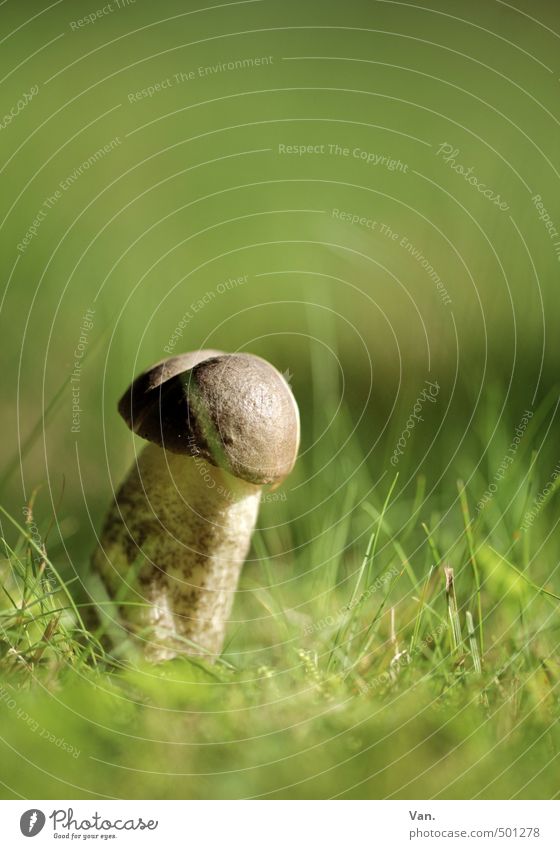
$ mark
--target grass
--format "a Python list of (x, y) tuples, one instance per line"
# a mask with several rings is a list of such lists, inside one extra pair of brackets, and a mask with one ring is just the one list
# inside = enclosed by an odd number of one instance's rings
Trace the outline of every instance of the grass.
[[(264, 504), (260, 526), (238, 595), (223, 657), (214, 666), (186, 657), (157, 666), (143, 664), (135, 646), (121, 636), (116, 652), (106, 654), (101, 635), (88, 632), (82, 619), (89, 600), (78, 576), (63, 577), (51, 561), (30, 502), (22, 522), (3, 514), (2, 606), (0, 612), (0, 698), (4, 795), (8, 797), (264, 798), (552, 798), (560, 793), (556, 776), (560, 749), (557, 544), (553, 492), (528, 529), (521, 531), (524, 518), (547, 478), (549, 460), (511, 468), (493, 499), (477, 512), (477, 500), (492, 469), (429, 492), (425, 473), (411, 477), (406, 466), (376, 482), (365, 464), (319, 510), (305, 511), (306, 504), (321, 502), (326, 474), (306, 488), (297, 485), (313, 476), (325, 456), (303, 456), (290, 498)], [(346, 445), (345, 460), (349, 467), (363, 455), (357, 436)], [(328, 470), (333, 488), (340, 480), (341, 468)], [(340, 432), (329, 437), (339, 444)]]

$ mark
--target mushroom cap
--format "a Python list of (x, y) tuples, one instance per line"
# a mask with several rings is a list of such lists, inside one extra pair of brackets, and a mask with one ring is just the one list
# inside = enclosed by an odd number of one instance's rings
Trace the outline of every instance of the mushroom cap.
[(289, 474), (295, 462), (299, 445), (300, 432), (298, 407), (288, 384), (279, 371), (262, 358), (249, 354), (223, 354), (217, 351), (205, 350), (176, 356), (160, 362), (136, 378), (119, 402), (119, 411), (130, 428), (137, 434), (171, 452), (199, 457), (225, 470), (236, 477), (255, 484), (279, 483)]

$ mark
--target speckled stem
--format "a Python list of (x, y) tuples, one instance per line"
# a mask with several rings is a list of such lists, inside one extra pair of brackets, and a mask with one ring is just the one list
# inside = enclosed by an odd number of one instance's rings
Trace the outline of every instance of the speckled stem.
[[(235, 478), (200, 458), (172, 454), (155, 445), (148, 445), (142, 452), (121, 487), (105, 522), (98, 547), (93, 556), (93, 567), (100, 574), (110, 596), (126, 602), (140, 602), (143, 606), (120, 604), (120, 612), (124, 625), (143, 639), (144, 653), (148, 659), (158, 661), (184, 653), (215, 658), (221, 650), (240, 572), (248, 551), (260, 501), (261, 487)], [(201, 650), (178, 640), (177, 636), (197, 644)]]

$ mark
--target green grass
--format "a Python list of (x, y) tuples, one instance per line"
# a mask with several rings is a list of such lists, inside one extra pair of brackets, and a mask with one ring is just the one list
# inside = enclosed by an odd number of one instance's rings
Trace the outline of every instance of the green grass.
[[(223, 656), (214, 666), (187, 657), (154, 667), (142, 662), (135, 646), (121, 636), (110, 657), (82, 622), (88, 598), (77, 576), (63, 579), (50, 559), (31, 506), (22, 521), (3, 516), (2, 606), (0, 612), (0, 663), (4, 792), (7, 797), (265, 798), (466, 798), (553, 797), (558, 795), (559, 711), (558, 606), (560, 602), (554, 491), (527, 530), (521, 530), (525, 515), (547, 479), (549, 463), (544, 454), (530, 464), (517, 459), (492, 499), (477, 513), (476, 504), (492, 475), (491, 456), (486, 469), (463, 452), (475, 471), (463, 481), (442, 479), (430, 493), (430, 475), (410, 476), (408, 466), (374, 480), (370, 464), (363, 464), (345, 485), (341, 466), (328, 470), (333, 487), (326, 507), (305, 511), (324, 497), (326, 478), (311, 478), (331, 450), (323, 443), (318, 455), (304, 454), (287, 499), (266, 503), (238, 594)], [(363, 455), (357, 436), (344, 449), (349, 467)], [(540, 423), (524, 437), (537, 445)], [(340, 444), (341, 427), (327, 439)], [(505, 425), (496, 452), (510, 434)]]

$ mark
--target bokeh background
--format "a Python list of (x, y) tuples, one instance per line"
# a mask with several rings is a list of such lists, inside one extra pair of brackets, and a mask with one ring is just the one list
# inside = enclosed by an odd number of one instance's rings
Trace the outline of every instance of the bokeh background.
[[(73, 519), (71, 551), (80, 552), (92, 533), (79, 470), (94, 524), (110, 492), (110, 478), (119, 479), (132, 456), (131, 439), (115, 413), (116, 401), (137, 371), (162, 357), (181, 318), (187, 322), (173, 352), (204, 346), (261, 353), (289, 374), (301, 404), (313, 392), (310, 363), (314, 357), (329, 376), (331, 390), (352, 408), (367, 441), (375, 441), (402, 402), (402, 414), (428, 378), (441, 382), (446, 428), (461, 429), (481, 410), (487, 383), (495, 381), (517, 417), (557, 374), (559, 258), (531, 199), (537, 193), (560, 231), (557, 37), (554, 33), (554, 6), (545, 2), (524, 10), (497, 3), (445, 3), (430, 11), (413, 4), (249, 2), (195, 8), (195, 3), (146, 4), (138, 0), (73, 30), (71, 25), (99, 8), (87, 3), (5, 3), (2, 8), (2, 101), (5, 113), (36, 85), (38, 93), (0, 134), (2, 151), (1, 240), (3, 261), (1, 426), (3, 463), (11, 462), (53, 402), (43, 433), (12, 470), (12, 507), (45, 479), (59, 516)], [(87, 309), (96, 310), (83, 357), (79, 383), (80, 432), (72, 434), (74, 355)], [(509, 209), (501, 210), (443, 161), (437, 150), (446, 142), (460, 153), (454, 158), (504, 199)], [(452, 300), (445, 304), (433, 278), (400, 242), (404, 238), (430, 263)], [(400, 160), (407, 173), (355, 158), (355, 149)], [(266, 57), (271, 64), (200, 74), (198, 69)], [(81, 165), (112, 141), (115, 145), (63, 191), (59, 188)], [(426, 472), (438, 473), (448, 462), (435, 445), (425, 459)], [(376, 230), (333, 217), (333, 208), (379, 223)], [(321, 145), (326, 153), (281, 154), (280, 145)], [(42, 209), (46, 214), (23, 253), (17, 248)], [(174, 84), (130, 103), (130, 97), (165, 80)], [(219, 283), (244, 276), (248, 281), (218, 295)], [(384, 464), (393, 447), (385, 439), (374, 459)], [(49, 210), (43, 203), (58, 190), (61, 195)], [(328, 152), (336, 145), (351, 151), (347, 157)]]
[[(544, 475), (558, 463), (556, 414), (559, 349), (560, 236), (550, 235), (542, 215), (560, 232), (559, 7), (545, 0), (408, 3), (390, 0), (194, 2), (130, 0), (45, 2), (6, 0), (0, 4), (0, 167), (1, 335), (0, 423), (3, 506), (18, 517), (36, 490), (35, 517), (49, 532), (50, 554), (65, 574), (88, 578), (89, 556), (109, 500), (139, 447), (116, 413), (117, 400), (138, 371), (173, 352), (209, 347), (264, 355), (288, 376), (301, 408), (305, 462), (284, 485), (293, 515), (311, 517), (290, 531), (300, 549), (321, 533), (326, 551), (333, 543), (324, 517), (337, 518), (330, 496), (353, 485), (358, 498), (387, 487), (395, 445), (427, 380), (438, 385), (437, 403), (424, 406), (424, 421), (415, 426), (397, 491), (412, 493), (419, 472), (426, 478), (426, 490), (445, 510), (448, 488), (461, 476), (481, 498), (525, 411), (545, 407), (540, 421), (547, 435), (539, 444)], [(280, 561), (290, 556), (283, 528), (274, 530), (277, 504), (264, 503), (261, 522)], [(361, 513), (352, 538), (360, 542), (370, 520)], [(487, 198), (453, 164), (492, 190)], [(309, 486), (309, 469), (318, 476), (324, 501)]]

